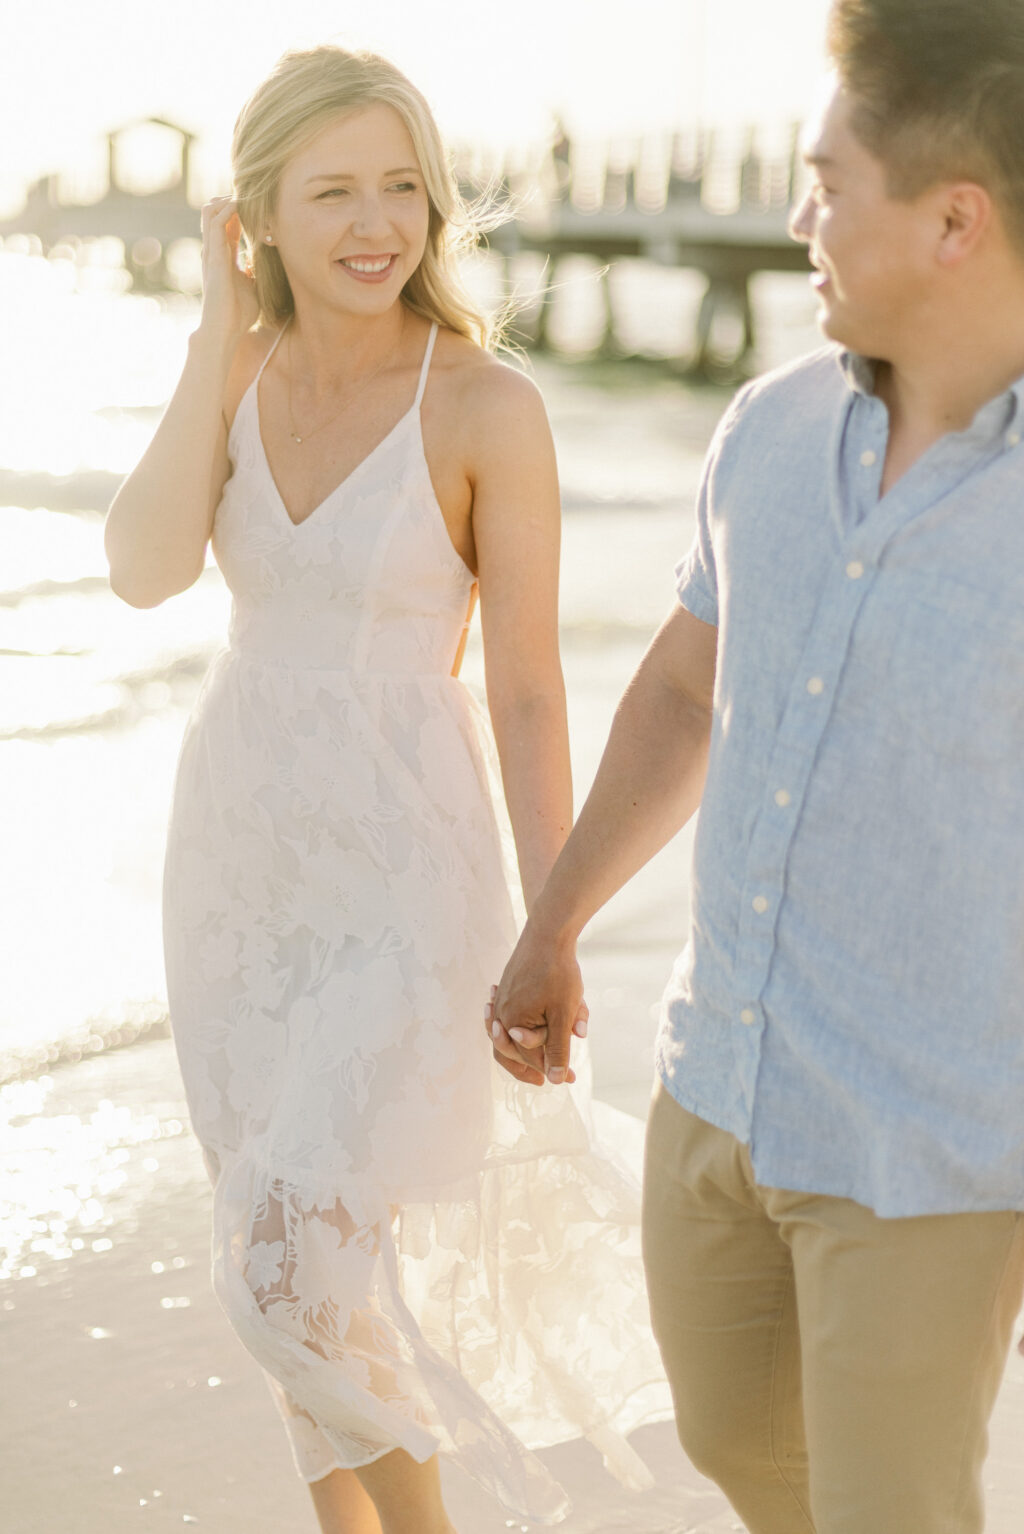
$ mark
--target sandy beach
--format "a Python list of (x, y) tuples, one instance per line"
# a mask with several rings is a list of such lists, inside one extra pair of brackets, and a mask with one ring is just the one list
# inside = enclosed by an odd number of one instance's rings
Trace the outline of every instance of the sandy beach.
[[(216, 1532), (314, 1529), (308, 1495), (295, 1476), (277, 1415), (258, 1369), (232, 1335), (212, 1295), (208, 1276), (209, 1192), (196, 1143), (183, 1124), (184, 1107), (170, 1041), (156, 1040), (54, 1074), (36, 1134), (35, 1159), (57, 1169), (59, 1144), (71, 1118), (84, 1125), (106, 1112), (106, 1155), (79, 1167), (101, 1184), (107, 1162), (115, 1159), (125, 1181), (107, 1204), (109, 1223), (78, 1253), (0, 1288), (0, 1329), (8, 1382), (0, 1415), (4, 1465), (3, 1528), (11, 1534), (88, 1534), (195, 1525)], [(688, 1469), (668, 1427), (643, 1430), (636, 1438), (658, 1477), (659, 1489), (639, 1497), (620, 1492), (591, 1449), (576, 1445), (545, 1456), (574, 1499), (575, 1515), (565, 1527), (574, 1530), (716, 1530), (736, 1527), (720, 1498)], [(451, 1500), (458, 1527), (468, 1534), (487, 1534), (521, 1526), (460, 1478), (451, 1480)]]
[[(0, 1338), (6, 1385), (0, 1406), (4, 1534), (119, 1534), (192, 1525), (219, 1534), (314, 1534), (308, 1496), (292, 1469), (282, 1430), (258, 1369), (231, 1333), (211, 1292), (208, 1270), (210, 1195), (196, 1143), (187, 1127), (171, 1041), (155, 1039), (8, 1089), (5, 1158), (14, 1175), (49, 1190), (51, 1211), (35, 1206), (41, 1227), (52, 1226), (63, 1194), (89, 1186), (103, 1211), (88, 1233), (67, 1222), (68, 1255), (33, 1254), (35, 1272), (0, 1283)], [(604, 1472), (594, 1451), (582, 1444), (561, 1446), (542, 1455), (574, 1500), (565, 1534), (722, 1534), (743, 1528), (717, 1492), (688, 1465), (667, 1423), (633, 1436), (656, 1476), (657, 1488), (641, 1495), (624, 1492)], [(1012, 1354), (995, 1417), (988, 1473), (989, 1534), (1017, 1534), (1024, 1525), (1024, 1358)], [(449, 1476), (450, 1503), (461, 1534), (493, 1534), (528, 1529), (458, 1476)], [(615, 1041), (607, 1035), (594, 1052), (598, 1082), (617, 1066)], [(611, 944), (587, 969), (616, 965)]]

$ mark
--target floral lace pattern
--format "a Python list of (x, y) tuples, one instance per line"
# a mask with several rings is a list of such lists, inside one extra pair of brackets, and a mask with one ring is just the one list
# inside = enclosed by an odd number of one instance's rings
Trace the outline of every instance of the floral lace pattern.
[(637, 1179), (596, 1140), (584, 1080), (573, 1090), (523, 1088), (493, 1066), (480, 1020), (482, 1002), (514, 943), (514, 923), (493, 805), (493, 758), (481, 709), (451, 674), (473, 579), (450, 543), (424, 461), (418, 413), (430, 352), (414, 406), (387, 438), (303, 524), (290, 523), (260, 445), (256, 385), (241, 403), (230, 440), (233, 471), (215, 520), (214, 550), (235, 597), (229, 649), (212, 666), (182, 747), (165, 872), (165, 939), (172, 1020), (194, 1125), (216, 1180), (214, 1284), (233, 1327), (267, 1373), (287, 1424), (298, 1469), (309, 1480), (402, 1447), (419, 1460), (446, 1451), (519, 1516), (550, 1524), (565, 1516), (566, 1498), (530, 1450), (588, 1433), (621, 1477), (642, 1484), (645, 1470), (620, 1435), (671, 1410), (649, 1326), (639, 1251)]

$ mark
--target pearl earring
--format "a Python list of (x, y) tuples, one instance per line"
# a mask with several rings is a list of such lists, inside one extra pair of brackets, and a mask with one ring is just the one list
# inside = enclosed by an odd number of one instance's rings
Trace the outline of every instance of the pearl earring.
[(265, 243), (269, 244), (273, 244), (273, 236), (269, 234), (264, 237)]

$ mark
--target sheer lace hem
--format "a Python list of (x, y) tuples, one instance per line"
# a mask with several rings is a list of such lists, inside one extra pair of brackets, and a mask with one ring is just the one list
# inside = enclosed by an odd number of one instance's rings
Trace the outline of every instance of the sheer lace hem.
[(244, 1155), (223, 1166), (217, 1186), (214, 1279), (219, 1299), (240, 1338), (265, 1371), (287, 1427), (297, 1470), (306, 1482), (320, 1479), (335, 1468), (358, 1468), (399, 1447), (421, 1462), (438, 1453), (448, 1457), (516, 1516), (544, 1525), (559, 1523), (569, 1501), (533, 1451), (581, 1437), (590, 1439), (617, 1480), (638, 1491), (651, 1483), (644, 1464), (624, 1438), (634, 1427), (671, 1416), (671, 1403), (650, 1332), (640, 1259), (636, 1190), (611, 1161), (585, 1152), (501, 1164), (478, 1174), (474, 1197), (397, 1207), (364, 1185), (341, 1186), (319, 1199)]

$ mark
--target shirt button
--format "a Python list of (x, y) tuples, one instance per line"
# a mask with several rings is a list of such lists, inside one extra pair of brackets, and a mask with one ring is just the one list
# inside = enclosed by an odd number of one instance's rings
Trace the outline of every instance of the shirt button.
[(753, 898), (752, 904), (753, 910), (758, 914), (763, 914), (769, 909), (769, 900), (763, 895), (759, 895)]
[(776, 805), (782, 808), (788, 807), (791, 802), (791, 795), (786, 789), (780, 789), (775, 792), (774, 797)]
[(866, 468), (874, 466), (877, 461), (877, 455), (873, 450), (867, 449), (860, 456), (860, 464)]
[(743, 1024), (747, 1026), (753, 1025), (756, 1021), (756, 1012), (752, 1009), (748, 1007), (742, 1009), (740, 1013), (740, 1019)]
[(860, 560), (855, 560), (848, 563), (846, 567), (846, 575), (852, 580), (859, 580), (864, 574), (864, 565)]
[(813, 676), (806, 682), (806, 691), (813, 696), (818, 696), (823, 693), (825, 684), (822, 678), (818, 676)]

